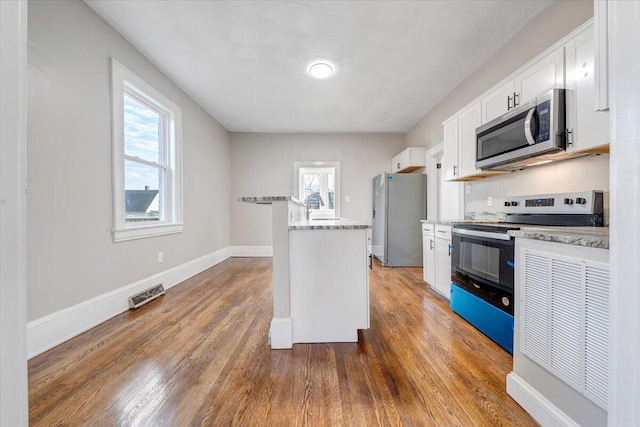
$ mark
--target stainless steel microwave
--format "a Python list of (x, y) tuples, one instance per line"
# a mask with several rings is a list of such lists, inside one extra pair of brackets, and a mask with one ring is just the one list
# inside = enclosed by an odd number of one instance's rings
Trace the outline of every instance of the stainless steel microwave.
[(487, 170), (514, 170), (553, 160), (559, 153), (564, 155), (565, 147), (565, 89), (554, 89), (538, 96), (525, 104), (487, 123), (476, 129), (476, 168)]

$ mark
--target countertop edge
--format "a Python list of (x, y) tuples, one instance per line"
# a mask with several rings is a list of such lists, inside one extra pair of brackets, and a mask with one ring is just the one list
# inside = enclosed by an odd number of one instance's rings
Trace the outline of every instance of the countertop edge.
[(609, 240), (608, 236), (597, 236), (584, 233), (569, 232), (560, 230), (530, 229), (524, 228), (520, 230), (512, 230), (508, 231), (508, 235), (518, 238), (523, 238), (579, 246), (589, 247), (609, 250)]

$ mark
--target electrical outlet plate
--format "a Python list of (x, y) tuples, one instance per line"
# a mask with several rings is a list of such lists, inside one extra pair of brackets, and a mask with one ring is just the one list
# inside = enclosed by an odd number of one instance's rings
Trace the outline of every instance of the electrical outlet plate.
[(490, 207), (493, 205), (493, 200), (492, 196), (488, 196), (487, 199), (487, 206)]

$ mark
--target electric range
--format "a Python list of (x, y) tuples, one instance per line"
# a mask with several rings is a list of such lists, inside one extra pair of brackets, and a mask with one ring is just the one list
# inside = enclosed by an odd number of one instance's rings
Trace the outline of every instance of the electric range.
[(453, 224), (452, 231), (451, 272), (451, 309), (464, 318), (512, 354), (513, 344), (514, 283), (515, 261), (514, 240), (507, 232), (511, 230), (518, 230), (524, 226), (589, 226), (600, 227), (604, 225), (604, 200), (602, 191), (584, 191), (578, 192), (509, 197), (505, 202), (506, 221), (502, 223), (484, 223), (470, 222)]

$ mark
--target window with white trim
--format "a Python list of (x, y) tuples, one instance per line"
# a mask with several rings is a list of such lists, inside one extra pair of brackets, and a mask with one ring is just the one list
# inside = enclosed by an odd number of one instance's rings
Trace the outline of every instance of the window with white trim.
[(111, 63), (113, 163), (113, 230), (114, 242), (182, 232), (181, 157), (181, 108), (112, 58)]
[(339, 194), (340, 182), (340, 166), (339, 162), (294, 162), (294, 171), (298, 186), (294, 192), (297, 198), (307, 205), (310, 211), (311, 218), (332, 218), (340, 216), (340, 198)]

